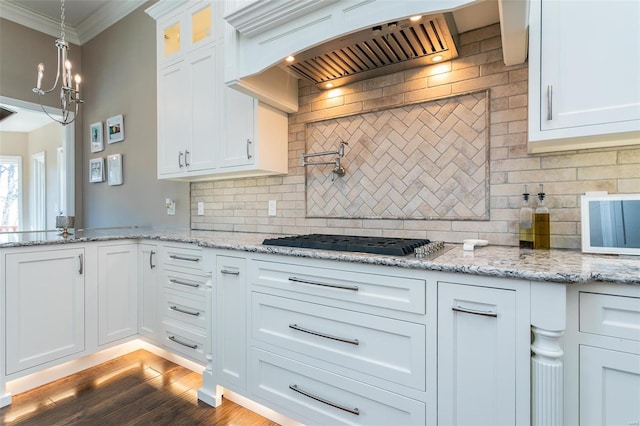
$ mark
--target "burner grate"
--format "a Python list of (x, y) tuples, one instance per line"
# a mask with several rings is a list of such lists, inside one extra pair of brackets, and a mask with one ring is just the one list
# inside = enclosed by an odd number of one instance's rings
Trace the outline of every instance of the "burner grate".
[(430, 243), (429, 239), (417, 239), (361, 236), (349, 236), (321, 234), (304, 235), (269, 239), (265, 239), (263, 245), (295, 247), (337, 251), (360, 252), (375, 254), (404, 256), (402, 255), (414, 254), (414, 249)]

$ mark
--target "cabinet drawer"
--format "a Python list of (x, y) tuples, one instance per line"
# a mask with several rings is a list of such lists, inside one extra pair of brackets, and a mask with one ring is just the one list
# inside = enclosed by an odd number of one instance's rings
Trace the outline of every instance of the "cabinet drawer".
[(186, 323), (196, 327), (202, 328), (204, 332), (208, 327), (210, 320), (206, 307), (206, 302), (203, 298), (190, 295), (182, 295), (176, 292), (165, 291), (163, 301), (163, 317), (168, 318)]
[(252, 347), (251, 355), (252, 363), (252, 390), (254, 394), (279, 406), (285, 411), (294, 413), (294, 417), (307, 424), (330, 425), (346, 424), (355, 425), (426, 425), (426, 407), (424, 403), (356, 381)]
[(640, 298), (632, 297), (597, 294), (585, 292), (580, 292), (580, 331), (583, 332), (620, 338), (640, 341)]
[(318, 296), (330, 299), (419, 314), (424, 314), (426, 310), (426, 301), (425, 297), (426, 281), (421, 279), (398, 277), (386, 275), (362, 273), (343, 270), (261, 261), (250, 262), (249, 276), (252, 284), (256, 284), (303, 294)]
[(203, 364), (206, 364), (206, 348), (205, 344), (206, 338), (204, 334), (180, 326), (171, 322), (163, 321), (162, 344), (171, 350)]
[(163, 266), (170, 266), (186, 268), (192, 270), (203, 271), (203, 252), (201, 248), (195, 247), (177, 246), (165, 245), (162, 250), (163, 254)]
[(314, 304), (260, 293), (252, 292), (252, 336), (255, 344), (271, 344), (353, 370), (423, 391), (425, 390), (425, 325), (413, 323)]
[(210, 284), (211, 278), (206, 276), (190, 274), (182, 272), (168, 270), (164, 270), (162, 275), (163, 277), (163, 286), (166, 288), (180, 291), (199, 296), (204, 298), (206, 294), (207, 288)]

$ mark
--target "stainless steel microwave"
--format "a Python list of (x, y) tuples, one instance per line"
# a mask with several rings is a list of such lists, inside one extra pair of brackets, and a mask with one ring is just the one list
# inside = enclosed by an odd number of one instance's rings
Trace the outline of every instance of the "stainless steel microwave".
[(620, 194), (594, 195), (586, 194), (581, 197), (582, 237), (582, 251), (589, 253), (602, 253), (617, 254), (640, 255), (640, 194)]

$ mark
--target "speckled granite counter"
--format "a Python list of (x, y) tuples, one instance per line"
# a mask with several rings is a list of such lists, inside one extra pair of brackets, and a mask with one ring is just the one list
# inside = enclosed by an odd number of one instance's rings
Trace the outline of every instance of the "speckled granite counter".
[(608, 282), (640, 285), (640, 257), (620, 257), (612, 255), (587, 255), (578, 251), (553, 249), (547, 251), (521, 250), (516, 247), (490, 246), (478, 248), (473, 252), (464, 252), (461, 245), (447, 245), (445, 252), (434, 259), (417, 259), (412, 256), (397, 257), (380, 255), (268, 246), (261, 245), (263, 239), (282, 235), (205, 231), (175, 230), (161, 230), (145, 228), (123, 228), (81, 231), (67, 239), (57, 236), (55, 232), (0, 234), (0, 248), (102, 241), (125, 239), (145, 239), (189, 243), (205, 247), (313, 258), (439, 271), (564, 283)]

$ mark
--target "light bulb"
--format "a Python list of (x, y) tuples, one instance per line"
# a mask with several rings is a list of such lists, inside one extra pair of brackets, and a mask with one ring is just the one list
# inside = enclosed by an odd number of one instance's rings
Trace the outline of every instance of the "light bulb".
[(43, 78), (44, 68), (44, 64), (42, 63), (40, 63), (37, 68), (38, 71), (37, 76), (37, 89), (41, 89), (42, 80)]

